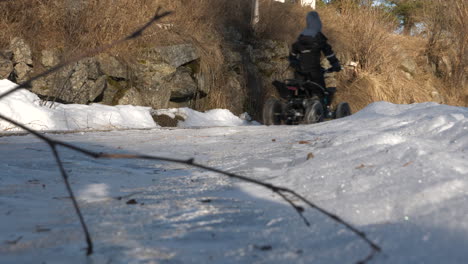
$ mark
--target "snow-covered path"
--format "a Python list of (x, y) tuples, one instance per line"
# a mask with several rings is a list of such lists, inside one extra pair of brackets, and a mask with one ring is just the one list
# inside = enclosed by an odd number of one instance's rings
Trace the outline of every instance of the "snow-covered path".
[[(0, 263), (354, 263), (369, 254), (368, 246), (346, 229), (315, 211), (308, 209), (306, 214), (312, 225), (307, 227), (293, 210), (267, 190), (228, 179), (222, 176), (181, 165), (141, 160), (93, 160), (69, 150), (60, 150), (95, 244), (95, 254), (88, 258), (84, 256), (84, 238), (50, 151), (45, 144), (31, 136), (17, 137), (0, 137)], [(130, 131), (52, 135), (56, 139), (103, 152), (136, 153), (182, 158), (194, 157), (196, 162), (291, 188), (358, 227), (385, 251), (370, 263), (466, 263), (468, 240), (468, 158), (468, 109), (434, 104), (396, 105), (385, 103), (377, 103), (348, 118), (308, 126), (282, 127), (249, 126), (190, 129)]]

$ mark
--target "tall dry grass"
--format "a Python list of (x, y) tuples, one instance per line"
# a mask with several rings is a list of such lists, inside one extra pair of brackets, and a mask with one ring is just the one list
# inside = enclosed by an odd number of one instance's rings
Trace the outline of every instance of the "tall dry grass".
[[(224, 31), (228, 26), (236, 28), (241, 34), (249, 34), (250, 10), (250, 0), (199, 0), (195, 1), (185, 0), (107, 0), (65, 1), (42, 0), (17, 0), (13, 1), (0, 2), (0, 28), (0, 49), (8, 48), (10, 41), (13, 37), (23, 37), (32, 47), (34, 56), (38, 56), (40, 50), (54, 48), (63, 51), (63, 57), (70, 56), (80, 51), (94, 48), (124, 37), (152, 18), (159, 6), (165, 11), (175, 12), (147, 30), (143, 36), (135, 41), (127, 42), (108, 51), (124, 60), (132, 60), (142, 49), (160, 45), (168, 45), (189, 42), (194, 43), (202, 57), (201, 64), (201, 70), (207, 78), (205, 82), (211, 85), (214, 94), (199, 107), (206, 108), (229, 108), (229, 98), (223, 98), (224, 81), (224, 57), (222, 47), (228, 45), (231, 40), (224, 36)], [(41, 70), (39, 66), (35, 70)]]
[[(260, 22), (255, 29), (255, 35), (250, 35), (250, 24), (251, 0), (88, 0), (77, 6), (70, 4), (78, 1), (28, 0), (0, 1), (0, 49), (7, 48), (11, 39), (17, 36), (24, 38), (33, 47), (33, 55), (45, 48), (58, 48), (69, 54), (102, 45), (124, 36), (151, 18), (158, 7), (176, 12), (147, 31), (142, 38), (119, 46), (110, 51), (129, 61), (144, 47), (191, 42), (196, 45), (202, 57), (200, 68), (211, 88), (210, 95), (198, 104), (199, 109), (220, 108), (231, 108), (231, 92), (226, 85), (225, 47), (229, 46), (231, 41), (224, 31), (231, 26), (244, 35), (244, 39), (254, 38), (265, 38), (279, 40), (292, 44), (305, 26), (305, 15), (311, 10), (295, 4), (284, 4), (270, 0), (260, 0)], [(344, 71), (336, 75), (338, 82), (338, 99), (348, 101), (358, 110), (371, 102), (383, 100), (395, 103), (421, 102), (430, 100), (431, 86), (436, 86), (443, 92), (449, 104), (468, 105), (468, 89), (466, 85), (467, 49), (466, 1), (456, 0), (450, 21), (433, 16), (441, 9), (427, 10), (428, 24), (433, 26), (427, 39), (399, 36), (394, 33), (397, 23), (386, 13), (374, 7), (358, 7), (350, 0), (342, 0), (339, 8), (321, 5), (318, 10), (323, 21), (325, 33), (342, 63), (354, 61), (359, 63), (357, 72)], [(402, 72), (399, 66), (406, 56), (417, 60), (419, 65), (425, 64), (421, 59), (426, 54), (436, 54), (454, 43), (463, 48), (447, 55), (458, 59), (450, 76), (457, 76), (458, 86), (444, 83), (452, 80), (447, 77), (441, 82), (425, 70), (409, 79)], [(454, 90), (444, 87), (465, 87), (467, 97), (463, 100), (462, 89)], [(444, 42), (445, 32), (452, 32), (453, 37)], [(432, 0), (442, 5), (445, 1)]]
[[(322, 20), (324, 33), (344, 66), (351, 61), (358, 63), (358, 67), (352, 70), (348, 69), (334, 75), (338, 81), (338, 91), (335, 102), (348, 101), (356, 112), (374, 101), (385, 101), (404, 104), (430, 101), (435, 100), (434, 93), (438, 92), (444, 96), (446, 104), (463, 105), (465, 104), (459, 88), (457, 93), (448, 92), (447, 89), (450, 85), (446, 80), (437, 78), (430, 70), (427, 61), (426, 38), (399, 35), (395, 33), (399, 23), (390, 14), (370, 5), (359, 6), (352, 0), (343, 0), (337, 5), (322, 5), (317, 8)], [(258, 29), (261, 37), (271, 38), (286, 41), (291, 44), (305, 26), (305, 16), (310, 9), (302, 8), (292, 4), (284, 5), (265, 0), (262, 3), (264, 12)], [(416, 61), (418, 68), (415, 73), (410, 74), (403, 72), (401, 65), (405, 59)], [(455, 45), (448, 43), (452, 47), (464, 47), (460, 44)], [(466, 58), (466, 55), (458, 54), (457, 58)], [(467, 21), (458, 18), (457, 23), (464, 25), (460, 21)], [(459, 7), (467, 5), (459, 3)], [(459, 34), (466, 37), (468, 34)], [(458, 2), (463, 0), (454, 0)]]
[[(17, 36), (23, 37), (41, 48), (59, 46), (63, 47), (72, 46), (78, 48), (91, 48), (107, 43), (125, 36), (149, 20), (155, 13), (158, 7), (163, 7), (161, 9), (175, 11), (172, 15), (164, 19), (156, 26), (148, 29), (144, 37), (139, 39), (140, 43), (153, 44), (161, 44), (179, 42), (194, 38), (202, 42), (209, 42), (213, 40), (212, 30), (218, 30), (228, 24), (243, 29), (247, 26), (249, 17), (248, 9), (250, 1), (246, 0), (231, 1), (227, 0), (200, 0), (195, 3), (185, 0), (91, 0), (81, 1), (82, 5), (74, 5), (74, 1), (62, 1), (17, 0), (0, 2), (1, 15), (0, 20), (2, 27), (0, 43), (0, 48), (7, 47), (11, 38)], [(168, 30), (162, 28), (166, 26), (170, 26)], [(135, 44), (129, 42), (129, 47)]]
[[(430, 60), (437, 68), (438, 74), (443, 80), (445, 93), (450, 97), (457, 101), (461, 105), (468, 106), (468, 3), (463, 0), (442, 1), (440, 0), (428, 0), (428, 4), (425, 6), (424, 13), (421, 20), (425, 24), (426, 29), (423, 33), (427, 39), (426, 52)], [(445, 67), (441, 67), (440, 62), (445, 60)]]
[(306, 24), (305, 18), (308, 12), (313, 10), (311, 8), (303, 7), (297, 4), (289, 3), (282, 3), (271, 0), (260, 0), (260, 21), (256, 28), (256, 34), (261, 38), (278, 40), (279, 41), (284, 41), (291, 44), (296, 40), (298, 35), (304, 28)]

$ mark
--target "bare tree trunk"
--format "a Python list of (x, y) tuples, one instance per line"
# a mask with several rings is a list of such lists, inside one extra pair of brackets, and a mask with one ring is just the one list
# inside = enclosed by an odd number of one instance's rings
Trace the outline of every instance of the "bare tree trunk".
[(259, 0), (252, 0), (252, 10), (251, 15), (252, 13), (251, 23), (252, 27), (256, 27), (254, 26), (259, 22), (260, 18), (259, 13)]

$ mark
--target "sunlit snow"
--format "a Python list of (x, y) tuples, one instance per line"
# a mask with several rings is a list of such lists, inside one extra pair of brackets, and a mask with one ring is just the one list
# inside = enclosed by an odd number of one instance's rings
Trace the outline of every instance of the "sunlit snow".
[[(245, 126), (245, 121), (226, 110), (214, 110), (212, 115), (187, 109), (164, 110), (168, 112), (183, 112), (187, 116), (185, 128), (166, 129), (155, 126), (146, 108), (130, 107), (104, 107), (120, 118), (111, 123), (116, 127), (153, 129), (47, 135), (97, 152), (134, 153), (185, 159), (194, 158), (196, 162), (292, 189), (361, 230), (384, 250), (369, 263), (466, 263), (468, 259), (468, 108), (428, 103), (398, 105), (385, 102), (377, 102), (346, 118), (310, 125), (288, 126)], [(286, 203), (266, 189), (188, 166), (145, 160), (96, 160), (67, 149), (58, 148), (94, 241), (95, 253), (89, 257), (84, 256), (86, 244), (77, 218), (48, 145), (33, 136), (0, 136), (0, 263), (284, 263), (355, 263), (369, 254), (369, 247), (340, 224), (303, 205), (311, 226), (307, 227), (294, 210)], [(34, 95), (19, 91), (0, 101), (0, 112), (34, 127), (34, 120), (41, 120), (41, 127), (60, 130), (73, 128), (64, 126), (57, 109), (43, 110)], [(83, 115), (81, 107), (93, 108), (89, 106), (64, 105), (70, 118)], [(109, 121), (100, 120), (93, 118), (96, 127), (109, 127)], [(1, 122), (2, 130), (13, 127)], [(22, 115), (27, 109), (31, 120)]]

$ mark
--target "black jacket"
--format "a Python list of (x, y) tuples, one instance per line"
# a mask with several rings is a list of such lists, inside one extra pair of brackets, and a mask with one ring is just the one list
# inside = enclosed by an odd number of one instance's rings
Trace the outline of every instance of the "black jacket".
[(335, 55), (333, 51), (331, 46), (327, 42), (327, 38), (319, 31), (314, 37), (306, 35), (301, 34), (296, 42), (292, 45), (292, 49), (290, 54), (290, 58), (291, 64), (295, 69), (297, 71), (303, 73), (321, 73), (322, 70), (321, 65), (321, 52), (325, 55), (331, 64), (338, 62), (338, 60)]

